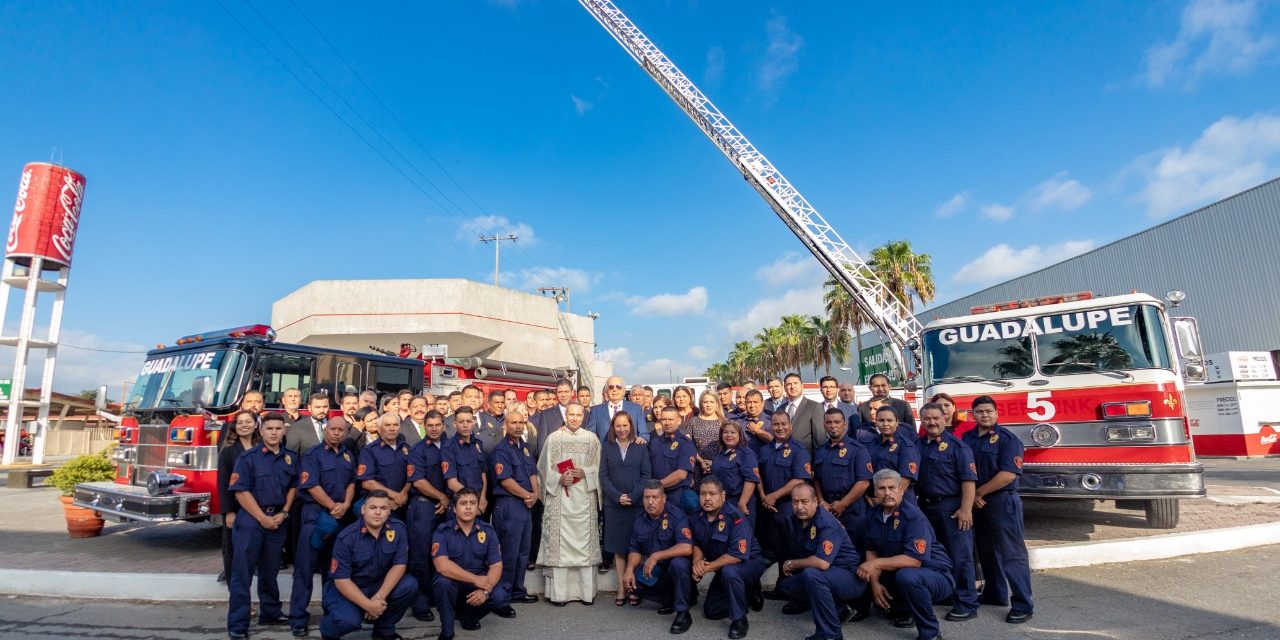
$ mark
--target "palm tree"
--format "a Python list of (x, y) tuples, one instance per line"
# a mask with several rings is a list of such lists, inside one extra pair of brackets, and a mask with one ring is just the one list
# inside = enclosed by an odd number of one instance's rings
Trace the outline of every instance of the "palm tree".
[(807, 361), (811, 360), (812, 347), (807, 319), (803, 316), (793, 314), (783, 316), (779, 328), (782, 339), (782, 347), (783, 363), (788, 370), (797, 370)]
[(864, 313), (853, 297), (844, 286), (833, 277), (825, 282), (824, 304), (826, 312), (831, 323), (839, 327), (852, 330), (852, 334), (856, 345), (855, 357), (859, 357), (862, 349), (861, 335), (866, 319)]
[(749, 370), (748, 361), (753, 345), (751, 341), (740, 341), (735, 344), (726, 361), (726, 365), (734, 372), (735, 377), (742, 379), (752, 376)]
[(1084, 333), (1054, 341), (1052, 346), (1058, 353), (1043, 365), (1047, 373), (1051, 366), (1054, 374), (1104, 370), (1115, 370), (1132, 366), (1132, 357), (1112, 334), (1108, 333)]
[(928, 304), (934, 297), (936, 290), (931, 268), (931, 257), (927, 254), (914, 253), (908, 240), (895, 240), (876, 248), (871, 252), (868, 266), (885, 285), (893, 296), (905, 305), (908, 310), (914, 312), (914, 298), (918, 298), (922, 304)]
[(785, 358), (786, 345), (784, 336), (780, 327), (765, 327), (755, 337), (760, 349), (758, 359), (759, 365), (763, 371), (774, 373), (781, 372), (787, 365)]
[(809, 316), (810, 337), (812, 346), (812, 358), (811, 363), (815, 368), (819, 365), (823, 366), (827, 375), (829, 375), (833, 358), (837, 363), (846, 361), (849, 356), (848, 350), (850, 337), (846, 327), (829, 320), (825, 320), (817, 316)]

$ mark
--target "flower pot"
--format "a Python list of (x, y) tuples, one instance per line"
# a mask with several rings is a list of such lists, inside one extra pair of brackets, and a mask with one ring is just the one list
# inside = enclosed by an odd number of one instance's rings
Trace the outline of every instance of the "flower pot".
[(72, 502), (73, 498), (69, 496), (60, 496), (59, 500), (62, 505), (69, 535), (73, 538), (83, 538), (100, 536), (105, 523), (97, 511), (73, 505)]

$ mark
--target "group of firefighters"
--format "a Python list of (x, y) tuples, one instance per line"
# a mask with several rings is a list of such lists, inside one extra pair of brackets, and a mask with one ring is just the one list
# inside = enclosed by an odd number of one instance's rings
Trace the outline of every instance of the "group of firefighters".
[[(976, 618), (979, 605), (1010, 607), (1005, 621), (1016, 624), (1032, 618), (1033, 605), (1018, 486), (1024, 445), (999, 423), (996, 402), (985, 395), (971, 402), (972, 425), (957, 421), (949, 397), (922, 406), (918, 432), (909, 405), (888, 395), (888, 379), (872, 380), (873, 399), (855, 406), (830, 377), (821, 380), (822, 402), (805, 398), (799, 375), (768, 380), (769, 399), (751, 384), (721, 395), (723, 423), (719, 451), (703, 466), (681, 410), (634, 387), (625, 401), (620, 378), (610, 378), (603, 403), (584, 408), (588, 427), (603, 439), (615, 417), (640, 415), (636, 429), (651, 440), (652, 479), (644, 483), (642, 511), (635, 517), (625, 575), (618, 575), (619, 593), (657, 601), (663, 614), (675, 613), (671, 634), (687, 632), (700, 578), (715, 573), (703, 610), (709, 619), (730, 619), (729, 638), (747, 636), (747, 610), (761, 611), (765, 598), (784, 599), (783, 614), (811, 612), (816, 630), (807, 640), (840, 638), (842, 624), (867, 618), (874, 605), (887, 611), (890, 621), (926, 640), (941, 637), (933, 605), (949, 603), (948, 621)], [(342, 398), (343, 415), (325, 421), (298, 414), (298, 397), (285, 397), (285, 412), (258, 413), (253, 444), (235, 459), (226, 487), (238, 510), (231, 529), (228, 637), (247, 638), (250, 621), (250, 583), (258, 575), (259, 625), (290, 625), (295, 637), (307, 637), (313, 572), (323, 576), (321, 637), (337, 639), (371, 621), (375, 640), (399, 638), (395, 626), (410, 609), (417, 620), (434, 621), (433, 606), (441, 613), (441, 639), (453, 638), (455, 620), (466, 630), (476, 630), (487, 613), (514, 618), (512, 604), (537, 602), (503, 565), (529, 556), (529, 548), (502, 550), (506, 515), (488, 509), (494, 494), (521, 496), (526, 521), (539, 499), (527, 490), (541, 440), (564, 424), (565, 408), (580, 404), (577, 390), (567, 384), (511, 403), (499, 390), (484, 408), (479, 388), (464, 388), (457, 407), (408, 393), (383, 403), (384, 414), (355, 394)], [(288, 617), (283, 614), (276, 579), (286, 547), (293, 557), (294, 578)], [(775, 591), (763, 593), (760, 577), (775, 562), (780, 570)], [(250, 391), (241, 408), (261, 412), (261, 396)], [(310, 397), (311, 411), (328, 409), (327, 395)], [(482, 445), (480, 432), (494, 429), (498, 446)], [(985, 579), (978, 591), (975, 558)], [(527, 535), (513, 545), (529, 546)]]

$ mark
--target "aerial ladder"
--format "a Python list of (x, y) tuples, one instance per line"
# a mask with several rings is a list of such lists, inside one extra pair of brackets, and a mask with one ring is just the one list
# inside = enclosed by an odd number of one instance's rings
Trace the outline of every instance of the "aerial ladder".
[(918, 338), (923, 327), (902, 301), (895, 297), (854, 250), (789, 181), (670, 59), (610, 0), (578, 0), (584, 7), (717, 147), (820, 263), (849, 293), (865, 316), (896, 347), (893, 351), (900, 372), (907, 373), (907, 359), (918, 369)]

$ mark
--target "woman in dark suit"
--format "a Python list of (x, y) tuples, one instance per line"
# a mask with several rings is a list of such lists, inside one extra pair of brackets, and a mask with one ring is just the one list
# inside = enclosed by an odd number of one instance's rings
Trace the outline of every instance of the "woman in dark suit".
[[(629, 414), (619, 410), (613, 417), (602, 452), (599, 478), (604, 497), (604, 552), (613, 554), (616, 573), (620, 580), (624, 573), (634, 521), (641, 505), (644, 483), (652, 475), (648, 451), (636, 442), (636, 429)], [(614, 604), (620, 607), (626, 603), (625, 592), (620, 589)], [(632, 595), (631, 604), (636, 607), (640, 600)]]
[(243, 410), (234, 415), (232, 428), (227, 430), (218, 454), (217, 473), (217, 487), (223, 524), (221, 540), (223, 564), (223, 570), (219, 577), (219, 581), (224, 581), (230, 572), (232, 559), (232, 526), (240, 507), (233, 493), (229, 491), (230, 478), (237, 460), (245, 452), (251, 449), (258, 443), (260, 436), (258, 429), (257, 416), (253, 411)]

